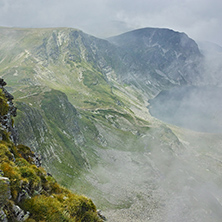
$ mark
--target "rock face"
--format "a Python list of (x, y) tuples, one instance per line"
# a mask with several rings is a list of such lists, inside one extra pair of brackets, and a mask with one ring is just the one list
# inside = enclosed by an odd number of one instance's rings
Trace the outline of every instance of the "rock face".
[(2, 177), (1, 175), (0, 179), (1, 195), (0, 205), (1, 207), (4, 203), (6, 199), (10, 199), (11, 198), (10, 183), (9, 179), (6, 177)]
[[(0, 177), (0, 221), (7, 222), (8, 220), (4, 210), (2, 209), (7, 205), (7, 201), (12, 198), (11, 193), (10, 182), (9, 178), (5, 177)], [(17, 221), (25, 221), (29, 216), (29, 212), (25, 213), (18, 205), (12, 204), (12, 209), (11, 214), (12, 212), (13, 218)]]
[[(1, 127), (9, 133), (10, 133), (10, 137), (12, 141), (16, 144), (18, 139), (17, 136), (17, 132), (14, 126), (13, 125), (12, 117), (14, 117), (16, 116), (16, 112), (17, 108), (14, 105), (12, 101), (15, 98), (3, 87), (7, 84), (6, 83), (1, 77), (0, 79), (0, 90), (2, 90), (3, 96), (6, 98), (7, 102), (7, 111), (6, 111), (3, 113), (1, 113), (0, 118)], [(1, 99), (3, 103), (3, 99), (1, 97)]]
[(4, 211), (3, 212), (3, 208), (5, 205), (7, 200), (11, 198), (10, 182), (8, 178), (4, 177), (0, 177), (0, 221), (6, 222), (7, 221), (7, 217)]

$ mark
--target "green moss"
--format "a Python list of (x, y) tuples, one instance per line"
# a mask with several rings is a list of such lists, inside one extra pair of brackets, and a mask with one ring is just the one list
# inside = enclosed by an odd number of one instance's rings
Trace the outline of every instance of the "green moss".
[(28, 199), (23, 202), (23, 207), (24, 209), (29, 211), (31, 215), (31, 218), (35, 220), (36, 221), (69, 221), (69, 218), (65, 215), (63, 213), (61, 204), (57, 199), (53, 197), (49, 197), (44, 195), (38, 195), (40, 196), (36, 196), (30, 199)]

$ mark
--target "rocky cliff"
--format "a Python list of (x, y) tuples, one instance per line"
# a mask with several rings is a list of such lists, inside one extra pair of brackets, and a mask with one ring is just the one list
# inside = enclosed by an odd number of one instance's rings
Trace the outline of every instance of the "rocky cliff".
[[(6, 90), (5, 90), (4, 86), (7, 85), (5, 81), (2, 79), (0, 79), (0, 100), (2, 105), (0, 115), (1, 131), (3, 132), (7, 132), (9, 135), (11, 140), (16, 144), (17, 142), (17, 133), (13, 123), (13, 119), (10, 117), (15, 117), (17, 108), (14, 105), (12, 101), (15, 98)], [(3, 139), (3, 134), (5, 133), (2, 133), (2, 135), (0, 139)]]

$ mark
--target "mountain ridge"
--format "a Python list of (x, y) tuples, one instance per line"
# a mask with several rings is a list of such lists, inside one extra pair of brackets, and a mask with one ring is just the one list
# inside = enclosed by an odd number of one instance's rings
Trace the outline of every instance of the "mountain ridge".
[[(175, 199), (178, 195), (183, 200), (186, 196), (192, 199), (187, 191), (182, 190), (183, 181), (193, 192), (199, 184), (198, 180), (191, 178), (201, 178), (202, 181), (219, 176), (221, 171), (215, 171), (218, 166), (214, 155), (219, 154), (217, 147), (221, 140), (220, 135), (211, 135), (192, 132), (161, 122), (150, 115), (147, 101), (163, 90), (167, 90), (175, 86), (205, 84), (201, 71), (202, 57), (192, 40), (185, 35), (181, 34), (195, 49), (193, 54), (192, 48), (185, 53), (171, 44), (167, 53), (158, 44), (151, 47), (145, 44), (150, 38), (140, 42), (140, 37), (133, 38), (141, 44), (131, 44), (131, 50), (117, 46), (107, 41), (96, 38), (77, 30), (69, 29), (29, 30), (29, 35), (22, 35), (14, 30), (8, 39), (0, 35), (0, 42), (5, 43), (0, 45), (0, 73), (8, 82), (8, 89), (15, 96), (18, 107), (18, 116), (15, 120), (21, 140), (45, 158), (43, 162), (48, 172), (53, 174), (59, 183), (81, 194), (86, 194), (115, 221), (146, 220), (151, 217), (153, 221), (167, 221), (166, 214), (171, 218), (179, 218), (174, 215), (170, 216), (166, 205), (173, 208)], [(186, 198), (185, 205), (193, 214), (180, 216), (186, 221), (194, 214), (203, 218), (202, 209), (197, 205), (193, 206)], [(176, 39), (180, 47), (180, 33), (169, 31)], [(183, 177), (180, 181), (173, 180), (175, 175)], [(201, 149), (195, 139), (201, 140)], [(177, 58), (176, 62), (169, 64), (165, 61), (172, 61)], [(209, 168), (213, 170), (206, 173), (203, 169)], [(196, 197), (197, 201), (202, 201), (201, 195)], [(209, 213), (209, 209), (203, 207), (204, 212)], [(196, 164), (203, 167), (192, 168)], [(164, 44), (163, 35), (160, 43)], [(213, 139), (218, 143), (212, 143)], [(165, 65), (161, 66), (162, 60)], [(212, 149), (208, 150), (209, 145)]]
[[(153, 28), (144, 28), (122, 34), (118, 36), (107, 39), (113, 43), (126, 50), (132, 57), (135, 62), (136, 69), (140, 70), (133, 73), (131, 73), (137, 76), (137, 78), (142, 78), (142, 82), (145, 81), (155, 81), (154, 79), (150, 80), (148, 79), (153, 77), (160, 81), (157, 76), (162, 77), (170, 81), (172, 85), (189, 84), (197, 84), (197, 80), (200, 81), (201, 77), (200, 72), (198, 65), (202, 58), (202, 56), (198, 48), (198, 45), (184, 33), (176, 32), (172, 30), (167, 29)], [(199, 80), (194, 78), (199, 75)], [(141, 69), (137, 68), (138, 66), (143, 68)], [(193, 67), (188, 67), (191, 65)], [(151, 87), (150, 85), (146, 87)]]

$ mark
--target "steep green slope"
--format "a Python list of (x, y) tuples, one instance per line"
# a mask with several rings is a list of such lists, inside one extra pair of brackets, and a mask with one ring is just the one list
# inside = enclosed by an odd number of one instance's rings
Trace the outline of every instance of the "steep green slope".
[[(112, 95), (110, 86), (107, 82), (107, 77), (104, 72), (110, 72), (110, 64), (117, 65), (118, 56), (114, 47), (106, 41), (97, 39), (77, 30), (65, 29), (1, 29), (1, 41), (4, 42), (1, 47), (2, 53), (1, 67), (0, 70), (2, 76), (7, 79), (10, 86), (17, 82), (16, 90), (20, 87), (34, 85), (41, 85), (60, 90), (67, 93), (69, 100), (79, 106), (91, 107), (97, 103), (101, 106), (105, 106), (115, 104), (115, 99)], [(11, 38), (7, 39), (8, 34)]]
[(0, 141), (0, 167), (1, 171), (0, 184), (0, 200), (1, 198), (0, 207), (1, 211), (0, 212), (1, 220), (6, 222), (6, 218), (10, 221), (67, 221), (104, 221), (98, 217), (95, 206), (91, 200), (83, 196), (76, 195), (59, 185), (52, 176), (48, 176), (44, 169), (40, 167), (38, 169), (34, 163), (35, 154), (27, 147), (22, 145), (16, 146), (14, 144), (3, 141)]
[(54, 90), (37, 94), (16, 102), (19, 111), (16, 120), (16, 125), (19, 130), (20, 139), (19, 141), (31, 146), (34, 150), (41, 154), (46, 168), (55, 175), (59, 182), (67, 186), (73, 186), (77, 181), (79, 184), (79, 177), (82, 173), (86, 173), (98, 164), (100, 157), (98, 150), (111, 148), (120, 149), (134, 149), (134, 144), (139, 143), (144, 144), (140, 139), (145, 132), (149, 131), (149, 123), (126, 112), (121, 112), (111, 109), (81, 110), (77, 110), (69, 103), (65, 94)]
[(72, 178), (73, 176), (77, 177), (80, 170), (84, 170), (84, 168), (86, 161), (83, 156), (83, 152), (79, 146), (82, 142), (83, 138), (78, 125), (78, 114), (74, 107), (69, 103), (65, 94), (54, 90), (51, 91), (35, 95), (35, 98), (32, 97), (16, 103), (19, 110), (19, 115), (16, 121), (16, 124), (19, 130), (20, 139), (19, 140), (32, 147), (36, 151), (42, 154), (42, 158), (44, 159), (45, 166), (49, 167), (51, 172), (57, 176), (57, 177), (62, 179), (64, 174), (68, 175)]
[(12, 99), (8, 93), (3, 87), (5, 83), (1, 78), (0, 81), (1, 83), (0, 88), (0, 139), (0, 174), (0, 217), (1, 221), (68, 221), (104, 221), (96, 214), (96, 208), (92, 201), (86, 197), (77, 195), (72, 193), (68, 190), (60, 186), (51, 175), (47, 174), (41, 166), (41, 163), (37, 155), (24, 145), (15, 145), (10, 138), (14, 132), (10, 130), (14, 128), (11, 119), (12, 114), (14, 113)]

